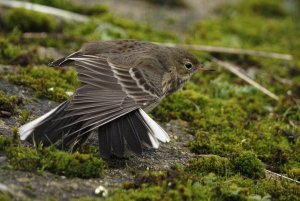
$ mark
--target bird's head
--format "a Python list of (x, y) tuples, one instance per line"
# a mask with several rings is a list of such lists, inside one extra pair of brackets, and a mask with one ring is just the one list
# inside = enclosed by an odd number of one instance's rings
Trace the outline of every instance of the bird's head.
[(187, 51), (183, 49), (175, 48), (174, 47), (172, 53), (174, 56), (174, 58), (173, 58), (175, 62), (174, 65), (176, 70), (177, 78), (180, 80), (178, 81), (183, 83), (189, 79), (192, 75), (194, 73), (198, 71), (214, 71), (213, 69), (205, 68), (199, 61), (196, 57)]

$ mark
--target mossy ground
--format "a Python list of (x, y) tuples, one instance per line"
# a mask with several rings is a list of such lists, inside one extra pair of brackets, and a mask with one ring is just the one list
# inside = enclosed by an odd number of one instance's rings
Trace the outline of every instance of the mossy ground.
[[(75, 5), (66, 4), (61, 1), (33, 1), (90, 15), (99, 14), (84, 24), (69, 24), (38, 13), (40, 19), (35, 22), (36, 13), (17, 9), (1, 12), (0, 29), (0, 63), (22, 65), (15, 73), (5, 73), (5, 79), (14, 84), (32, 88), (36, 96), (58, 101), (62, 101), (68, 98), (67, 91), (73, 91), (79, 84), (76, 79), (76, 73), (71, 69), (66, 70), (46, 67), (39, 64), (47, 64), (52, 58), (41, 58), (39, 54), (33, 54), (38, 47), (52, 47), (65, 53), (69, 53), (79, 48), (82, 43), (87, 41), (126, 38), (163, 42), (177, 42), (234, 47), (288, 53), (293, 55), (293, 61), (285, 61), (249, 56), (232, 56), (221, 54), (195, 53), (206, 65), (218, 68), (216, 73), (197, 73), (182, 90), (165, 99), (152, 113), (155, 119), (167, 122), (173, 119), (186, 122), (189, 132), (195, 139), (187, 143), (194, 156), (189, 163), (163, 172), (154, 172), (150, 171), (137, 175), (134, 181), (125, 185), (109, 194), (108, 200), (299, 200), (299, 185), (283, 180), (269, 179), (264, 170), (265, 168), (290, 177), (299, 181), (300, 177), (300, 44), (299, 34), (300, 6), (299, 1), (261, 0), (249, 0), (219, 8), (217, 17), (200, 21), (186, 32), (183, 38), (167, 31), (157, 31), (147, 24), (140, 24), (114, 16), (105, 8), (100, 6), (82, 11)], [(0, 142), (0, 151), (8, 156), (8, 166), (17, 169), (38, 172), (45, 170), (61, 175), (85, 177), (99, 176), (105, 164), (93, 154), (79, 153), (71, 154), (49, 149), (35, 149), (21, 146), (1, 137)], [(240, 66), (257, 81), (280, 97), (280, 101), (274, 101), (253, 87), (210, 62), (211, 57), (233, 62)], [(0, 92), (0, 107), (14, 111), (14, 106), (9, 105), (15, 98)], [(24, 31), (39, 31), (44, 27), (38, 25), (42, 22), (47, 25), (43, 31), (47, 32), (47, 38), (36, 35), (25, 35)], [(21, 116), (18, 121), (24, 123), (28, 117), (28, 112), (20, 111)], [(97, 200), (101, 198), (85, 197), (76, 200)], [(25, 19), (22, 24), (17, 22), (19, 18)], [(25, 160), (26, 164), (20, 166), (20, 162)]]
[(72, 154), (57, 150), (53, 148), (43, 148), (40, 146), (35, 149), (27, 147), (22, 147), (19, 143), (17, 132), (12, 140), (8, 138), (0, 135), (0, 152), (4, 152), (8, 159), (8, 165), (5, 167), (17, 170), (37, 172), (41, 172), (46, 170), (54, 173), (59, 175), (63, 175), (69, 177), (80, 177), (82, 178), (99, 177), (103, 174), (106, 167), (106, 163), (100, 159), (98, 155), (81, 153), (76, 152)]

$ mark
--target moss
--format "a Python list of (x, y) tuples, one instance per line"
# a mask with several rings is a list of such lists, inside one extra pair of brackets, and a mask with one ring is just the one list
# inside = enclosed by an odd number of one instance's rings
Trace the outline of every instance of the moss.
[(265, 176), (264, 165), (257, 157), (254, 153), (249, 151), (244, 151), (246, 152), (242, 152), (238, 157), (234, 159), (234, 166), (235, 170), (239, 172), (243, 175), (247, 176), (251, 178), (260, 178)]
[(8, 147), (10, 147), (12, 143), (11, 140), (8, 139), (8, 138), (1, 135), (0, 136), (0, 152), (4, 152)]
[(14, 8), (10, 10), (9, 10), (4, 19), (5, 25), (8, 29), (8, 30), (12, 30), (16, 28), (16, 27), (22, 31), (27, 32), (50, 32), (55, 31), (58, 27), (57, 21), (56, 20), (53, 16), (47, 15), (41, 13), (20, 8)]
[(8, 112), (12, 114), (16, 111), (18, 103), (18, 99), (17, 96), (12, 96), (6, 95), (1, 89), (0, 91), (0, 111), (3, 111)]
[(12, 44), (8, 40), (1, 37), (0, 40), (0, 61), (3, 61), (4, 64), (6, 60), (8, 62), (10, 61), (17, 57), (21, 53), (21, 49), (20, 46)]
[(18, 121), (21, 125), (25, 124), (28, 120), (30, 115), (31, 115), (31, 111), (29, 110), (23, 110), (25, 111), (21, 111), (18, 116)]
[(288, 176), (293, 178), (297, 180), (298, 181), (300, 181), (300, 167), (294, 167), (290, 169), (288, 173)]
[(40, 172), (46, 170), (55, 174), (62, 175), (69, 177), (79, 177), (84, 178), (101, 177), (106, 168), (106, 163), (100, 159), (99, 155), (79, 153), (77, 152), (72, 154), (57, 150), (51, 147), (49, 148), (43, 148), (39, 147), (36, 149), (28, 147), (22, 147), (19, 143), (13, 142), (14, 140), (0, 135), (0, 151), (6, 153), (9, 162), (7, 167), (18, 170), (29, 171), (35, 171)]
[(239, 14), (258, 15), (269, 18), (270, 17), (276, 17), (280, 18), (285, 17), (289, 14), (289, 10), (287, 6), (281, 3), (283, 2), (279, 0), (267, 0), (263, 1), (255, 0), (249, 0), (251, 1), (247, 1), (241, 2), (238, 6), (236, 5), (227, 5), (223, 7), (218, 11), (223, 12), (225, 13), (223, 14), (229, 14), (227, 13), (231, 11), (239, 12)]
[(25, 147), (12, 147), (7, 150), (9, 161), (9, 166), (14, 169), (18, 170), (29, 171), (34, 171), (38, 169), (41, 166), (40, 159), (39, 155), (35, 149), (33, 149)]
[(238, 175), (226, 177), (216, 175), (212, 173), (200, 175), (194, 171), (183, 172), (179, 169), (178, 172), (161, 172), (157, 173), (153, 172), (148, 172), (137, 175), (133, 184), (124, 187), (113, 192), (107, 200), (124, 200), (254, 200), (258, 199), (265, 200), (297, 200), (299, 185), (266, 179), (259, 179), (255, 180), (241, 177)]
[(11, 196), (6, 193), (0, 191), (0, 200), (3, 201), (13, 201), (15, 200), (11, 197), (13, 196)]
[(79, 84), (77, 77), (76, 72), (71, 70), (59, 69), (47, 67), (29, 67), (27, 68), (20, 68), (19, 71), (14, 74), (8, 74), (6, 77), (10, 82), (19, 85), (23, 85), (27, 87), (31, 88), (35, 90), (36, 96), (41, 97), (46, 97), (53, 100), (58, 101), (62, 101), (67, 99), (70, 97), (65, 93), (69, 91), (74, 91)]
[(106, 167), (105, 163), (97, 155), (96, 157), (90, 154), (82, 154), (77, 152), (73, 154), (68, 154), (64, 152), (58, 151), (54, 151), (52, 152), (45, 153), (46, 157), (41, 159), (43, 164), (43, 169), (48, 170), (56, 174), (63, 175), (70, 177), (78, 177), (85, 178), (96, 177), (100, 177)]
[(231, 163), (227, 158), (216, 156), (211, 156), (207, 155), (209, 156), (205, 156), (198, 158), (192, 159), (189, 161), (189, 165), (185, 167), (185, 171), (189, 172), (195, 175), (205, 175), (209, 173), (214, 173), (221, 176), (228, 176), (233, 173), (232, 172), (232, 168), (233, 168)]

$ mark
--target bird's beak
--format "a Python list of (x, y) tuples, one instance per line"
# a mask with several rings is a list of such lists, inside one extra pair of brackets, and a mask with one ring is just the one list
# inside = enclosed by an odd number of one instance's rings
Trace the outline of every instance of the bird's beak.
[(198, 68), (198, 70), (203, 71), (215, 71), (215, 69), (211, 68), (203, 67), (205, 66), (200, 65)]

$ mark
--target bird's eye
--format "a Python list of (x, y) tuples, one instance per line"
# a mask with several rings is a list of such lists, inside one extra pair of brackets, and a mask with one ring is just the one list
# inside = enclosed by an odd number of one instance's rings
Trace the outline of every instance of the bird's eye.
[(185, 66), (187, 69), (191, 69), (193, 67), (192, 63), (188, 62), (186, 64), (185, 62)]

